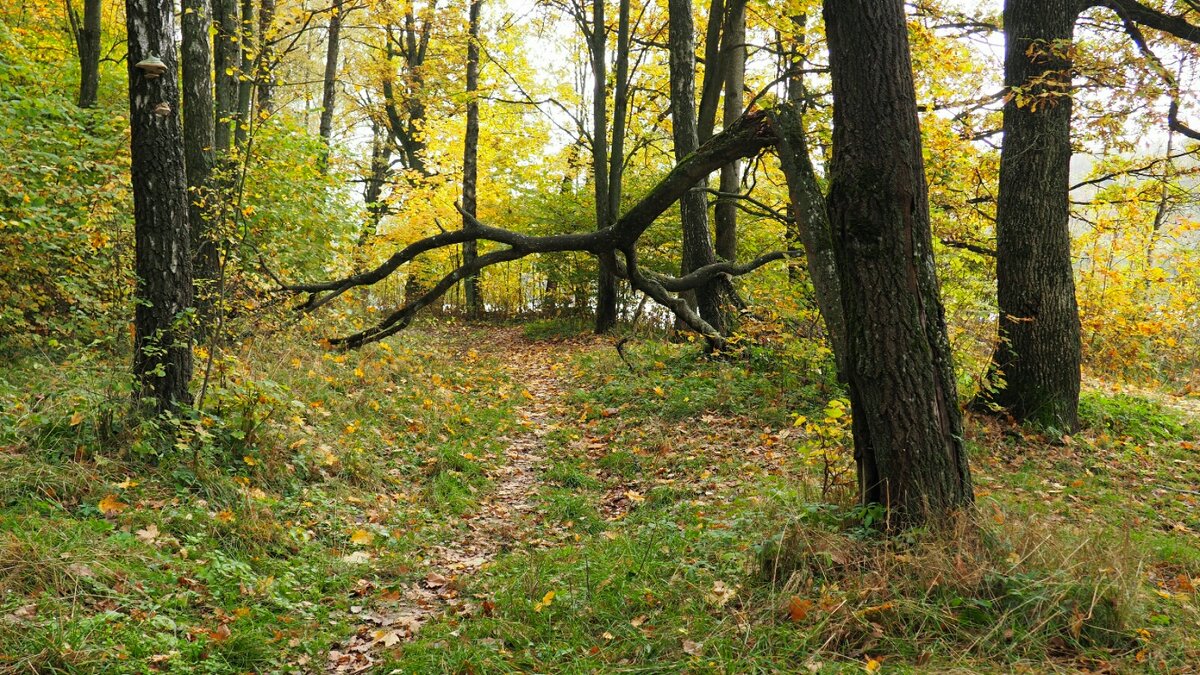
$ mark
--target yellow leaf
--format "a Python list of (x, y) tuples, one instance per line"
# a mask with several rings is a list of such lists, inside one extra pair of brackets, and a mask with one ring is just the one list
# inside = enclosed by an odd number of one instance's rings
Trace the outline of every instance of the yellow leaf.
[(121, 502), (117, 496), (113, 494), (109, 494), (102, 499), (98, 504), (98, 509), (105, 515), (115, 515), (120, 513), (128, 508), (128, 504)]
[(655, 394), (660, 397), (664, 397), (665, 393), (664, 389), (660, 386), (655, 386), (654, 389)]
[(138, 485), (138, 481), (132, 480), (131, 478), (127, 478), (121, 482), (116, 484), (116, 488), (125, 489), (131, 488)]
[(259, 464), (258, 460), (253, 457), (247, 455), (243, 457), (243, 460), (246, 465), (253, 467)]
[(353, 544), (363, 546), (370, 545), (373, 541), (374, 537), (373, 533), (364, 529), (357, 529), (351, 535), (350, 540)]
[(222, 510), (215, 515), (215, 518), (219, 521), (223, 523), (232, 523), (235, 518), (233, 512), (230, 510)]
[(636, 503), (640, 503), (645, 501), (645, 497), (639, 493), (633, 490), (629, 490), (624, 493), (627, 498), (631, 501)]
[(881, 666), (881, 662), (878, 660), (873, 658), (869, 658), (864, 667), (865, 671), (869, 673), (874, 673), (880, 670)]
[(82, 412), (76, 411), (70, 419), (70, 426), (78, 426), (84, 420), (84, 416)]
[(534, 612), (540, 612), (544, 608), (550, 605), (556, 596), (556, 592), (552, 590), (546, 593), (543, 597), (541, 601), (534, 606)]

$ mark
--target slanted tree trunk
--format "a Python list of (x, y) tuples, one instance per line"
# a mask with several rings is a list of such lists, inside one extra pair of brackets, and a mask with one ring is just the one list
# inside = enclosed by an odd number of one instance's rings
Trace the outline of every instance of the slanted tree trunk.
[(841, 303), (841, 290), (829, 217), (825, 198), (821, 191), (809, 154), (805, 132), (799, 110), (794, 103), (777, 107), (769, 113), (779, 139), (777, 151), (788, 186), (792, 214), (799, 241), (804, 247), (807, 265), (819, 309), (825, 324), (830, 346), (834, 354), (839, 380), (846, 381), (847, 373), (845, 320)]
[(239, 79), (241, 56), (239, 45), (241, 29), (238, 0), (212, 0), (213, 21), (216, 28), (213, 51), (215, 84), (214, 96), (215, 100), (214, 148), (220, 161), (226, 159), (233, 144), (233, 128), (236, 123), (239, 92)]
[(200, 335), (206, 333), (211, 313), (213, 287), (218, 275), (219, 256), (217, 248), (217, 236), (210, 218), (212, 204), (211, 183), (215, 126), (210, 33), (211, 23), (208, 0), (183, 0), (181, 21), (184, 154), (188, 192), (188, 220), (191, 237), (194, 265), (195, 295)]
[(829, 207), (847, 328), (848, 374), (861, 501), (881, 504), (889, 510), (892, 527), (939, 520), (973, 500), (949, 347), (932, 252), (926, 187), (903, 0), (827, 0), (824, 5), (834, 103), (834, 128)]
[(342, 0), (335, 0), (330, 11), (330, 17), (328, 26), (326, 55), (323, 85), (322, 110), (319, 128), (319, 134), (325, 146), (321, 164), (323, 170), (327, 170), (329, 155), (331, 151), (333, 122), (336, 99), (336, 88), (338, 72), (338, 63), (340, 44), (340, 32), (342, 20)]
[[(136, 292), (134, 371), (137, 400), (151, 399), (156, 412), (170, 412), (189, 402), (188, 385), (193, 371), (187, 312), (192, 302), (191, 252), (187, 218), (187, 192), (179, 115), (179, 100), (172, 0), (127, 0), (129, 102), (131, 130), (131, 174), (134, 199)], [(165, 74), (155, 78), (135, 65), (150, 56), (157, 56), (168, 66)]]
[[(462, 206), (464, 214), (463, 229), (470, 229), (475, 221), (477, 202), (477, 182), (479, 127), (479, 108), (477, 96), (479, 85), (478, 73), (480, 58), (480, 15), (482, 0), (471, 0), (469, 8), (469, 31), (466, 68), (467, 118), (464, 149)], [(479, 285), (479, 274), (469, 275), (464, 281), (464, 288), (467, 314), (473, 318), (481, 315), (482, 309)], [(463, 265), (472, 265), (478, 256), (476, 241), (463, 242)]]
[(80, 82), (77, 101), (78, 106), (82, 108), (90, 108), (96, 105), (98, 95), (101, 28), (102, 0), (83, 0), (83, 18), (79, 17), (71, 2), (67, 0), (66, 7), (73, 36), (76, 43), (80, 66)]
[[(727, 9), (726, 28), (722, 38), (722, 65), (725, 94), (722, 113), (723, 123), (726, 127), (742, 114), (745, 70), (745, 0), (731, 0)], [(715, 232), (715, 249), (718, 257), (730, 261), (736, 261), (737, 245), (737, 209), (734, 199), (727, 197), (720, 197), (714, 206)], [(734, 162), (722, 168), (720, 176), (719, 191), (727, 195), (741, 192), (741, 162)]]
[(1006, 0), (1004, 14), (1006, 46), (1005, 84), (1012, 92), (1005, 106), (997, 212), (997, 275), (999, 339), (994, 361), (1000, 385), (983, 397), (1011, 412), (1017, 418), (1072, 432), (1078, 425), (1077, 410), (1080, 385), (1081, 335), (1070, 250), (1069, 213), (1070, 128), (1072, 104), (1070, 47), (1079, 4), (1073, 0)]
[[(695, 151), (699, 146), (694, 80), (695, 62), (694, 25), (690, 0), (670, 0), (668, 7), (669, 19), (668, 39), (670, 51), (670, 104), (675, 157), (677, 162)], [(686, 274), (716, 261), (708, 224), (707, 200), (703, 191), (706, 178), (697, 187), (687, 192), (680, 201), (682, 225), (682, 273)], [(714, 280), (704, 284), (695, 290), (696, 305), (702, 318), (716, 330), (723, 333), (726, 327), (719, 282)]]

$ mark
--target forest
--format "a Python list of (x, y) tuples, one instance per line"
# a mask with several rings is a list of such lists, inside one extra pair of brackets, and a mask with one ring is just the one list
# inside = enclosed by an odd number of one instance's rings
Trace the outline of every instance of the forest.
[(29, 0), (5, 0), (0, 18), (0, 673), (750, 673), (1198, 672), (1200, 656), (1200, 2), (1194, 0)]

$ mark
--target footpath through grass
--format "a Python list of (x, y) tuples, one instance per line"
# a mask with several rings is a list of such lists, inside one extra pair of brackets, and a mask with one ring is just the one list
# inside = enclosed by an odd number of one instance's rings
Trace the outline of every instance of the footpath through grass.
[(121, 428), (111, 375), (122, 364), (27, 357), (0, 374), (0, 671), (27, 672), (904, 672), (1187, 671), (1200, 661), (1200, 533), (1197, 423), (1168, 405), (1112, 391), (1088, 391), (1083, 409), (1088, 428), (1072, 438), (1051, 438), (990, 420), (967, 421), (980, 509), (955, 532), (916, 532), (885, 542), (872, 526), (879, 513), (854, 506), (846, 402), (814, 347), (768, 339), (730, 360), (708, 360), (693, 346), (634, 340), (620, 358), (610, 341), (505, 328), (426, 327), (350, 355), (323, 351), (298, 335), (249, 346), (221, 362), (204, 419), (179, 448), (158, 448), (152, 430)]

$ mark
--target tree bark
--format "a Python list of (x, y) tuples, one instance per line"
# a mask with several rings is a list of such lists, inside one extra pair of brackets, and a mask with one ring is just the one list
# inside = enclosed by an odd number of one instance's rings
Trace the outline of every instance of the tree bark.
[(82, 21), (70, 1), (67, 0), (67, 13), (77, 48), (80, 66), (80, 82), (77, 101), (78, 107), (89, 108), (96, 106), (98, 96), (101, 29), (102, 0), (84, 0)]
[[(722, 65), (725, 94), (722, 114), (724, 126), (728, 126), (742, 114), (745, 71), (745, 0), (730, 0), (727, 10), (726, 27), (722, 40)], [(730, 261), (736, 261), (737, 245), (737, 206), (731, 198), (719, 198), (714, 208), (715, 230), (715, 250), (718, 257)], [(719, 189), (722, 194), (733, 194), (741, 191), (741, 162), (734, 162), (722, 168), (720, 176)]]
[[(605, 229), (611, 225), (610, 199), (607, 115), (607, 81), (606, 44), (607, 36), (604, 0), (593, 0), (593, 13), (589, 48), (593, 75), (592, 128), (592, 160), (596, 229)], [(594, 331), (598, 334), (608, 333), (615, 325), (617, 320), (617, 279), (607, 259), (599, 259)]]
[[(670, 52), (670, 105), (675, 156), (677, 163), (699, 147), (694, 79), (695, 61), (694, 27), (691, 0), (670, 0), (668, 7), (669, 18), (668, 37)], [(707, 200), (702, 190), (706, 179), (702, 179), (696, 189), (689, 190), (680, 200), (682, 227), (682, 274), (687, 274), (699, 268), (716, 262), (708, 223)], [(719, 332), (724, 332), (726, 324), (723, 312), (719, 282), (714, 280), (696, 289), (695, 298), (701, 317)]]
[[(192, 304), (190, 241), (187, 220), (187, 193), (178, 108), (179, 104), (172, 0), (126, 0), (131, 138), (131, 175), (134, 200), (136, 274), (138, 278), (135, 323), (135, 344), (133, 368), (138, 402), (149, 398), (157, 412), (173, 411), (189, 402), (188, 386), (192, 373), (192, 355), (186, 311)], [(167, 73), (153, 78), (135, 65), (149, 56), (157, 56), (167, 65)]]
[(1077, 410), (1080, 385), (1081, 338), (1070, 247), (1069, 216), (1070, 127), (1072, 103), (1070, 47), (1079, 4), (1072, 0), (1006, 0), (1004, 14), (1006, 46), (1005, 84), (1011, 94), (1003, 111), (1003, 136), (997, 209), (997, 287), (999, 340), (993, 363), (998, 387), (982, 394), (985, 400), (1009, 410), (1017, 419), (1072, 432), (1078, 425)]
[[(471, 0), (469, 8), (469, 29), (466, 70), (467, 120), (464, 146), (462, 208), (464, 216), (463, 229), (470, 229), (477, 213), (477, 183), (479, 128), (479, 106), (477, 96), (479, 85), (480, 39), (480, 15), (482, 0)], [(467, 314), (474, 318), (480, 316), (482, 312), (478, 273), (469, 276), (463, 281)], [(472, 265), (478, 256), (476, 241), (463, 242), (463, 265)]]
[(233, 144), (233, 128), (236, 123), (239, 92), (239, 80), (241, 53), (239, 46), (240, 34), (239, 5), (237, 0), (212, 0), (213, 21), (216, 28), (213, 51), (215, 84), (215, 113), (214, 146), (217, 156), (222, 160), (227, 157)]
[(898, 527), (940, 520), (973, 500), (949, 347), (934, 267), (925, 180), (903, 1), (899, 0), (827, 0), (824, 5), (834, 103), (834, 128), (829, 207), (847, 328), (848, 374), (860, 492), (863, 503), (880, 503), (889, 511), (889, 526)]
[(255, 53), (257, 23), (254, 21), (256, 8), (254, 0), (241, 0), (240, 16), (241, 22), (240, 63), (238, 77), (237, 121), (234, 132), (235, 142), (238, 147), (244, 147), (248, 138), (251, 119), (250, 115), (254, 89), (257, 57)]
[(777, 151), (788, 186), (792, 215), (800, 242), (804, 247), (809, 274), (835, 359), (839, 380), (845, 382), (847, 377), (845, 320), (841, 302), (841, 289), (827, 205), (810, 158), (806, 137), (799, 110), (794, 103), (777, 107), (769, 113), (779, 139)]
[(217, 236), (210, 214), (215, 196), (211, 194), (215, 127), (210, 34), (211, 23), (208, 0), (183, 0), (181, 22), (182, 49), (181, 54), (183, 101), (183, 137), (188, 196), (188, 217), (194, 264), (195, 295), (198, 317), (198, 330), (202, 335), (206, 332), (213, 304), (210, 297), (215, 289), (209, 287), (217, 280), (219, 260)]
[(336, 90), (340, 41), (340, 32), (342, 20), (342, 0), (335, 0), (332, 5), (327, 36), (327, 45), (323, 84), (322, 111), (320, 119), (319, 134), (325, 147), (321, 161), (322, 171), (327, 170), (329, 155), (331, 151), (333, 120), (336, 101)]
[(276, 0), (260, 0), (259, 11), (259, 31), (260, 49), (254, 76), (254, 80), (257, 86), (257, 103), (258, 109), (268, 114), (274, 111), (272, 70), (274, 55), (271, 39), (271, 30), (273, 26), (276, 4)]

